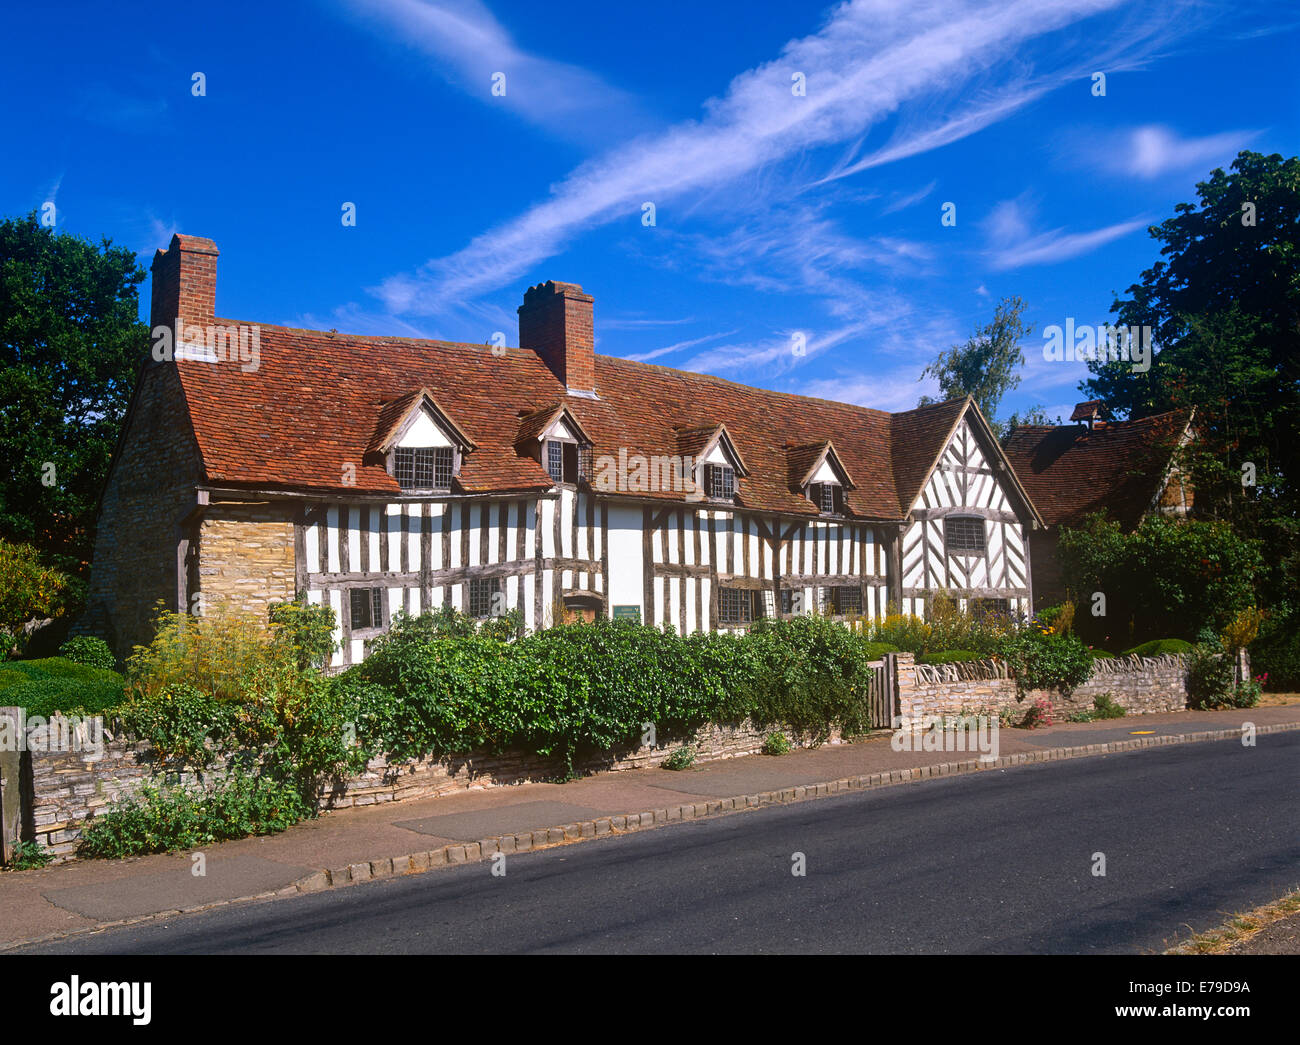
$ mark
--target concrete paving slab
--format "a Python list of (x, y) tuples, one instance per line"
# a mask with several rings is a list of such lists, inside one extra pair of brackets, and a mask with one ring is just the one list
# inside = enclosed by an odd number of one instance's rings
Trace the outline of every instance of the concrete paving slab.
[(192, 865), (165, 872), (137, 876), (123, 880), (46, 890), (42, 894), (47, 901), (65, 909), (100, 922), (132, 918), (169, 910), (180, 910), (231, 898), (232, 883), (238, 883), (233, 895), (251, 896), (288, 887), (313, 868), (286, 864), (250, 855), (223, 857), (212, 855), (207, 860), (206, 873), (200, 876), (192, 873)]
[(471, 841), (503, 835), (546, 828), (594, 818), (602, 815), (598, 809), (556, 801), (537, 801), (476, 811), (436, 815), (412, 820), (394, 821), (394, 825), (424, 835), (432, 835), (457, 841)]

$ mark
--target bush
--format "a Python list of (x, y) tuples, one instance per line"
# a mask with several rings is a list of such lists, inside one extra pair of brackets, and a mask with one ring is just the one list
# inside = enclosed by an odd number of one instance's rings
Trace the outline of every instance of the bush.
[(138, 794), (118, 802), (113, 809), (94, 818), (84, 830), (78, 847), (81, 853), (92, 857), (113, 858), (205, 847), (222, 841), (281, 832), (312, 813), (299, 791), (286, 781), (234, 771), (210, 791), (181, 786), (144, 786)]
[[(160, 610), (155, 618), (155, 636), (148, 646), (137, 646), (126, 664), (128, 688), (135, 695), (150, 696), (178, 683), (193, 687), (218, 699), (243, 700), (250, 679), (258, 670), (298, 657), (292, 637), (277, 643), (270, 627), (253, 615), (234, 613), (219, 606), (200, 617)], [(289, 626), (286, 630), (291, 637), (295, 630)]]
[(689, 746), (681, 746), (664, 759), (661, 765), (665, 770), (678, 771), (685, 770), (691, 767), (695, 762), (696, 754), (693, 748)]
[(917, 663), (924, 664), (940, 664), (973, 661), (983, 659), (980, 654), (967, 650), (946, 650), (925, 655), (917, 659)]
[(17, 871), (42, 868), (48, 865), (53, 859), (52, 855), (35, 841), (23, 840), (15, 843), (7, 869)]
[(99, 638), (91, 636), (76, 636), (67, 640), (59, 649), (61, 655), (72, 662), (96, 668), (111, 670), (116, 667), (116, 658), (107, 643)]
[(1117, 632), (1143, 639), (1165, 635), (1192, 638), (1203, 628), (1224, 629), (1243, 611), (1255, 604), (1254, 580), (1264, 567), (1259, 541), (1241, 537), (1228, 523), (1219, 521), (1181, 521), (1157, 514), (1149, 515), (1133, 533), (1124, 533), (1117, 524), (1095, 513), (1080, 528), (1061, 528), (1058, 552), (1067, 589), (1076, 593), (1105, 592), (1108, 612), (1103, 618), (1084, 613), (1074, 619), (1074, 629), (1095, 642), (1125, 641)]
[(889, 643), (883, 642), (864, 642), (862, 648), (863, 656), (869, 661), (880, 661), (886, 653), (900, 652), (898, 648)]
[(1226, 707), (1247, 708), (1257, 706), (1261, 693), (1260, 679), (1247, 679), (1240, 682), (1234, 682), (1234, 657), (1225, 649), (1219, 636), (1210, 629), (1204, 629), (1188, 657), (1188, 669), (1187, 686), (1189, 707), (1200, 710), (1215, 710)]
[(1192, 650), (1193, 644), (1181, 639), (1172, 638), (1151, 640), (1125, 651), (1124, 656), (1136, 655), (1142, 657), (1156, 657), (1169, 654), (1186, 655)]
[(1019, 689), (1056, 688), (1069, 691), (1091, 676), (1093, 659), (1087, 647), (1075, 635), (1061, 636), (1043, 633), (1028, 627), (1003, 645), (1002, 653), (1015, 675)]
[(276, 642), (286, 649), (301, 670), (311, 667), (322, 669), (327, 666), (337, 647), (334, 637), (337, 619), (332, 606), (309, 604), (301, 594), (294, 602), (274, 602), (269, 606), (268, 619)]
[(67, 713), (104, 714), (119, 706), (124, 699), (123, 678), (115, 672), (88, 666), (59, 657), (28, 661), (7, 662), (0, 672), (0, 704), (25, 708), (29, 716), (48, 717), (57, 712)]
[(1094, 708), (1091, 717), (1097, 719), (1113, 719), (1125, 717), (1126, 711), (1123, 707), (1115, 703), (1110, 692), (1094, 697)]
[(31, 545), (16, 543), (0, 538), (0, 628), (8, 634), (10, 643), (24, 624), (32, 620), (59, 617), (76, 609), (84, 598), (85, 586), (81, 580), (44, 564), (39, 551)]
[(1250, 647), (1251, 669), (1267, 677), (1269, 688), (1273, 690), (1300, 690), (1300, 609), (1287, 602), (1270, 610), (1261, 624), (1258, 637)]
[(1089, 655), (1094, 659), (1114, 659), (1114, 654), (1102, 649), (1089, 649)]
[(1053, 725), (1053, 715), (1054, 711), (1052, 703), (1045, 698), (1039, 698), (1028, 708), (1020, 724), (1020, 728), (1031, 729)]
[(774, 731), (768, 734), (761, 749), (761, 753), (765, 755), (778, 756), (787, 754), (792, 749), (789, 740), (783, 733)]

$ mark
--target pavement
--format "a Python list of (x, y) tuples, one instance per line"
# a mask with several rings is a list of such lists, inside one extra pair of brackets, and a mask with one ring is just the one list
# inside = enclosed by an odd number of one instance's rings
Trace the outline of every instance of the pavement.
[[(1253, 749), (1233, 741), (1165, 744), (1116, 754), (1035, 762), (932, 779), (918, 785), (863, 788), (825, 799), (769, 806), (753, 816), (739, 813), (668, 822), (660, 828), (451, 866), (267, 902), (238, 904), (63, 938), (16, 950), (24, 956), (64, 955), (55, 968), (89, 970), (97, 956), (181, 955), (680, 954), (1100, 954), (1161, 955), (1178, 936), (1220, 925), (1226, 911), (1251, 910), (1300, 884), (1300, 843), (1293, 814), (1300, 800), (1300, 730), (1260, 734)], [(1101, 1008), (1107, 984), (1174, 974), (1092, 974), (1077, 1015)], [(1238, 980), (1241, 976), (1194, 963), (1202, 979)], [(1252, 1009), (1271, 998), (1249, 973)], [(176, 994), (155, 984), (155, 998)]]
[(37, 870), (0, 872), (0, 949), (164, 917), (328, 889), (386, 875), (399, 875), (484, 858), (497, 851), (514, 852), (660, 826), (666, 821), (690, 819), (824, 797), (847, 790), (875, 788), (1034, 762), (1107, 754), (1133, 747), (1218, 739), (1216, 733), (1237, 736), (1248, 721), (1264, 733), (1300, 729), (1300, 701), (1255, 709), (1134, 716), (1106, 722), (1058, 725), (1031, 731), (1001, 729), (997, 761), (981, 764), (971, 752), (893, 751), (888, 734), (774, 757), (750, 756), (708, 763), (683, 771), (652, 769), (600, 773), (563, 783), (535, 783), (469, 791), (441, 797), (331, 812), (277, 835), (226, 842), (199, 853), (183, 852), (110, 861), (78, 860)]

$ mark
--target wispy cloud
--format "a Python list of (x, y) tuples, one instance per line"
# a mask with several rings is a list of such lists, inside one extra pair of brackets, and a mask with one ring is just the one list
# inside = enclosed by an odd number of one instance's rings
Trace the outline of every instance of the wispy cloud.
[[(1001, 61), (1013, 58), (1026, 41), (1114, 8), (1121, 0), (1019, 0), (994, 7), (974, 0), (958, 3), (855, 0), (835, 8), (819, 32), (788, 43), (777, 59), (735, 77), (725, 95), (706, 104), (704, 117), (637, 140), (581, 166), (555, 187), (550, 197), (512, 220), (477, 237), (458, 253), (431, 261), (414, 274), (393, 276), (375, 290), (391, 311), (433, 314), (453, 303), (519, 279), (583, 231), (637, 212), (645, 199), (658, 203), (713, 190), (812, 149), (851, 141), (908, 102), (937, 91), (947, 94)], [(797, 70), (807, 75), (807, 97), (796, 97), (790, 92), (791, 74)], [(932, 148), (946, 136), (930, 136), (921, 145)]]
[(1125, 131), (1104, 133), (1090, 137), (1088, 150), (1075, 152), (1076, 156), (1097, 168), (1120, 176), (1150, 179), (1169, 173), (1208, 169), (1212, 166), (1227, 162), (1261, 132), (1254, 130), (1233, 130), (1200, 137), (1181, 137), (1171, 128), (1160, 125), (1146, 125)]
[[(631, 128), (643, 128), (648, 124), (644, 112), (632, 96), (585, 69), (532, 54), (521, 48), (481, 0), (347, 0), (345, 7), (385, 37), (433, 58), (430, 69), (465, 93), (502, 108), (559, 137), (581, 141), (598, 140), (615, 128), (623, 139)], [(504, 94), (493, 95), (493, 76), (504, 73)]]
[(646, 362), (672, 354), (680, 352), (693, 347), (736, 334), (738, 330), (733, 330), (707, 335), (697, 338), (681, 341), (674, 344), (645, 353), (627, 356), (626, 358), (640, 362)]
[(1091, 252), (1115, 240), (1147, 226), (1149, 222), (1144, 219), (1119, 223), (1082, 233), (1068, 233), (1063, 229), (1056, 229), (993, 252), (989, 258), (992, 266), (996, 271), (1059, 262)]

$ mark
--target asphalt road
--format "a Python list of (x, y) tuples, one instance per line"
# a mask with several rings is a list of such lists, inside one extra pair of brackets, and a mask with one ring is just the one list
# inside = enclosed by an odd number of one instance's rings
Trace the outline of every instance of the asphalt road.
[[(450, 953), (579, 952), (1138, 953), (1162, 950), (1176, 933), (1207, 928), (1300, 884), (1300, 731), (1259, 737), (1256, 749), (1231, 741), (1192, 744), (989, 772), (775, 807), (505, 858), (505, 876), (492, 876), (491, 861), (79, 937), (29, 950), (50, 953)], [(1105, 854), (1105, 877), (1093, 875), (1096, 853)], [(806, 876), (792, 874), (797, 852), (805, 858)]]

